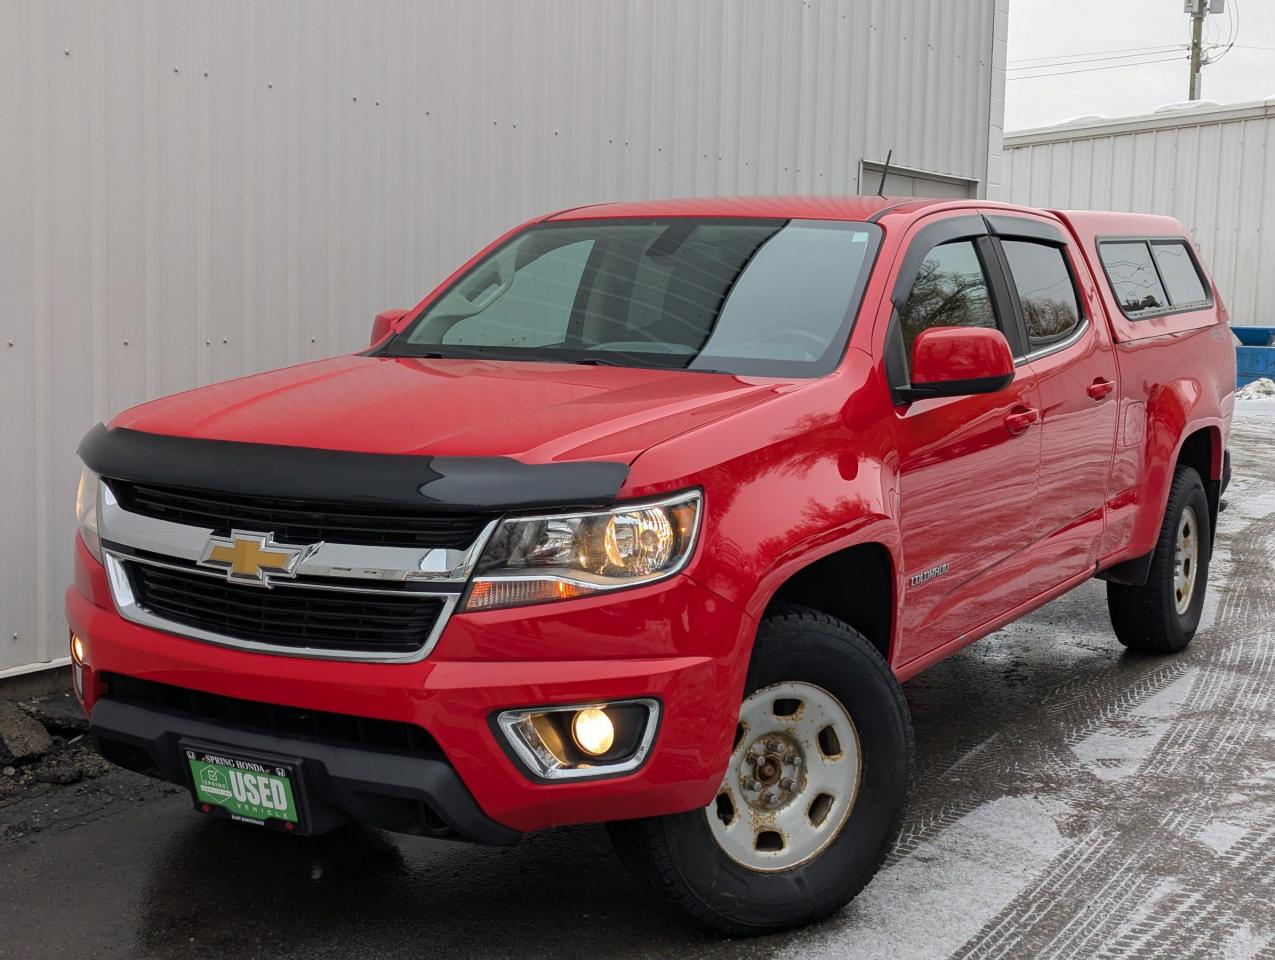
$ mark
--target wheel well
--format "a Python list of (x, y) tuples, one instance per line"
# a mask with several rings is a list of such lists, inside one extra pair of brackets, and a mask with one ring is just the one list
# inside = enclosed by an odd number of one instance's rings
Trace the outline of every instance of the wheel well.
[(1221, 491), (1221, 465), (1220, 435), (1216, 429), (1206, 427), (1191, 434), (1184, 441), (1180, 449), (1176, 466), (1189, 466), (1196, 470), (1204, 484), (1210, 511), (1210, 530), (1215, 532), (1217, 521)]
[(780, 587), (771, 599), (767, 612), (784, 603), (797, 604), (814, 609), (843, 621), (867, 638), (888, 662), (893, 622), (894, 602), (893, 569), (888, 551), (881, 544), (857, 545), (827, 556), (799, 570)]
[(1220, 465), (1217, 431), (1213, 428), (1206, 427), (1191, 434), (1183, 442), (1178, 455), (1177, 464), (1193, 467), (1206, 483), (1218, 476)]
[[(1209, 507), (1211, 536), (1215, 539), (1221, 495), (1222, 454), (1220, 448), (1220, 433), (1214, 428), (1207, 427), (1194, 432), (1185, 439), (1180, 449), (1175, 466), (1190, 466), (1197, 472), (1203, 482)], [(1122, 562), (1098, 572), (1097, 576), (1101, 579), (1124, 585), (1141, 586), (1146, 584), (1154, 554), (1154, 548), (1149, 552)]]

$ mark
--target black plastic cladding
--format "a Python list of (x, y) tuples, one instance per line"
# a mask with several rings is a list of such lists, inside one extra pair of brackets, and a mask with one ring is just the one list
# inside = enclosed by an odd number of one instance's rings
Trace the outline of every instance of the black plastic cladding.
[(546, 507), (604, 507), (613, 504), (629, 472), (628, 464), (613, 462), (525, 464), (508, 457), (442, 457), (368, 453), (171, 436), (97, 425), (86, 434), (77, 451), (84, 464), (101, 476), (150, 484), (303, 500), (390, 505), (407, 508), (470, 509), (526, 509)]

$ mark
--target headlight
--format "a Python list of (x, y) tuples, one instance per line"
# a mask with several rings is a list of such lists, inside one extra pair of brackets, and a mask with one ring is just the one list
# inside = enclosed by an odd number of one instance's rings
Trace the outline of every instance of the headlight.
[(76, 512), (80, 534), (90, 553), (100, 562), (102, 558), (101, 545), (98, 523), (98, 509), (100, 480), (94, 472), (84, 466), (80, 479), (76, 499)]
[(702, 498), (697, 490), (650, 503), (630, 504), (605, 511), (505, 519), (488, 542), (479, 561), (466, 609), (487, 609), (578, 597), (608, 590), (656, 581), (676, 573), (688, 560), (696, 538)]

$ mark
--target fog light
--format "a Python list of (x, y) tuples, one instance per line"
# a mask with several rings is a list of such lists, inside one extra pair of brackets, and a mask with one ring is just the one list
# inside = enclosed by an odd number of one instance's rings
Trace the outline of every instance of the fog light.
[(84, 672), (85, 644), (79, 636), (70, 631), (69, 636), (70, 653), (72, 661), (71, 668), (73, 689), (77, 698), (83, 701), (84, 693)]
[(577, 711), (572, 722), (572, 737), (577, 746), (585, 753), (595, 757), (604, 755), (613, 747), (615, 736), (614, 725), (604, 709), (593, 707)]
[(631, 772), (642, 766), (652, 749), (658, 728), (661, 704), (653, 698), (634, 699), (505, 710), (493, 717), (495, 724), (517, 760), (534, 779), (554, 780), (606, 776)]

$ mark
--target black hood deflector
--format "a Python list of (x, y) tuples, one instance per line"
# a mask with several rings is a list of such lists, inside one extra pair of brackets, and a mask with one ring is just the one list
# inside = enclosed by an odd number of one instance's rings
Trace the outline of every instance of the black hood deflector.
[(616, 462), (582, 462), (526, 464), (508, 457), (447, 457), (369, 453), (162, 435), (98, 424), (83, 438), (77, 452), (87, 466), (102, 477), (141, 483), (264, 497), (401, 506), (416, 509), (471, 510), (604, 507), (613, 504), (629, 472), (628, 464)]

